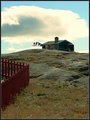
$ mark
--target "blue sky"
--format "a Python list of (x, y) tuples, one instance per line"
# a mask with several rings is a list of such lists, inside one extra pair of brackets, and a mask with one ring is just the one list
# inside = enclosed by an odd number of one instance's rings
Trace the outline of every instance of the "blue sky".
[(1, 9), (3, 10), (4, 7), (18, 6), (23, 5), (27, 5), (28, 6), (33, 5), (46, 8), (61, 9), (67, 10), (71, 10), (75, 12), (80, 14), (81, 17), (87, 20), (88, 23), (89, 18), (88, 14), (89, 14), (88, 10), (89, 12), (89, 4), (88, 3), (90, 2), (86, 1), (67, 1), (69, 2), (63, 1), (65, 2), (61, 1), (57, 1), (59, 2), (53, 1), (49, 1), (51, 2), (47, 1), (48, 2), (43, 1), (42, 2), (40, 1), (37, 2), (31, 1), (30, 2), (26, 1), (24, 2), (23, 0), (22, 2), (20, 1), (16, 2), (18, 1), (11, 1), (13, 2), (9, 1), (11, 2), (2, 2), (1, 7), (2, 5)]
[[(1, 8), (2, 12), (5, 8), (8, 8), (14, 6), (23, 6), (21, 5), (28, 6), (36, 6), (44, 8), (54, 9), (55, 11), (55, 9), (62, 10), (70, 10), (75, 13), (78, 13), (82, 19), (84, 19), (86, 22), (88, 26), (89, 24), (89, 5), (88, 3), (90, 2), (86, 1), (67, 1), (69, 2), (63, 1), (65, 2), (61, 1), (49, 1), (51, 2), (47, 1), (46, 2), (44, 1), (41, 2), (41, 1), (34, 2), (36, 1), (14, 1), (10, 2), (12, 1), (7, 2), (3, 1), (2, 3), (1, 1)], [(77, 39), (71, 42), (74, 43), (75, 47), (75, 51), (87, 51), (89, 48), (89, 42), (88, 37), (85, 37)], [(1, 43), (1, 52), (3, 53), (7, 53), (7, 49), (11, 47), (12, 44), (11, 44), (7, 41), (2, 40)], [(30, 48), (29, 47), (29, 45), (27, 41), (26, 44), (25, 42), (22, 46), (21, 44), (22, 49)], [(13, 47), (15, 47), (15, 49), (19, 49), (20, 48), (19, 45), (15, 44), (13, 44)]]

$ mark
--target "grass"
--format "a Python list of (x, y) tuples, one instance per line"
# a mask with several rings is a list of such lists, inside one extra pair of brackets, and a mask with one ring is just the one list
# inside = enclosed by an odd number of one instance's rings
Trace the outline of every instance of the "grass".
[(42, 119), (46, 118), (48, 119), (52, 118), (61, 119), (87, 119), (88, 117), (88, 89), (84, 87), (83, 88), (77, 87), (72, 87), (74, 86), (68, 87), (67, 83), (66, 86), (64, 82), (64, 84), (60, 84), (58, 81), (44, 80), (37, 80), (32, 79), (30, 82), (29, 86), (22, 91), (21, 94), (18, 95), (14, 104), (9, 105), (5, 111), (2, 111), (2, 118), (7, 119), (5, 118), (10, 119), (11, 117), (11, 119), (15, 118), (16, 119), (20, 118), (21, 119), (28, 119), (33, 118)]
[[(31, 119), (35, 118), (39, 119), (43, 119), (45, 118), (50, 119), (54, 118), (55, 119), (88, 119), (89, 114), (88, 107), (89, 106), (88, 99), (88, 90), (87, 86), (77, 85), (71, 85), (67, 82), (68, 83), (59, 83), (59, 81), (45, 80), (40, 80), (32, 79), (31, 78), (30, 83), (16, 98), (15, 103), (8, 106), (6, 110), (1, 112), (2, 118), (3, 119)], [(64, 62), (68, 60), (70, 60), (72, 62), (76, 61), (83, 60), (83, 64), (87, 64), (88, 66), (88, 60), (87, 62), (88, 56), (88, 54), (70, 53), (69, 54), (52, 51), (46, 51), (39, 53), (37, 53), (37, 49), (35, 53), (29, 50), (29, 51), (20, 52), (20, 55), (19, 55), (21, 59), (17, 59), (17, 61), (21, 62), (30, 63), (46, 63), (51, 66), (53, 66), (57, 68), (64, 68), (67, 70), (69, 70), (79, 72), (82, 76), (87, 75), (87, 71), (84, 71), (84, 73), (81, 73), (78, 69), (70, 67), (66, 64), (59, 64), (59, 65), (55, 63), (55, 64), (50, 61), (55, 61), (56, 59), (61, 60), (65, 60)]]

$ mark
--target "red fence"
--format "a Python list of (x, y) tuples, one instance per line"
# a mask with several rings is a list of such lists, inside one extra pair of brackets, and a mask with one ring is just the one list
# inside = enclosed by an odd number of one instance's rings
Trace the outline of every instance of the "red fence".
[(14, 101), (14, 98), (16, 95), (18, 93), (29, 84), (29, 65), (25, 65), (23, 62), (23, 64), (18, 62), (16, 62), (13, 60), (11, 60), (1, 59), (1, 70), (2, 80), (3, 78), (4, 82), (2, 82), (2, 108), (4, 108), (9, 104)]

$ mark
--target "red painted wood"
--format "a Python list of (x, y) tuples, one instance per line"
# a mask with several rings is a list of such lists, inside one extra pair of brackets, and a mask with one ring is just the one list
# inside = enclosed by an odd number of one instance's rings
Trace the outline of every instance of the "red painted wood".
[(8, 70), (7, 77), (9, 78), (10, 77), (9, 74), (10, 74), (9, 69), (9, 59), (7, 63), (8, 65)]
[(20, 70), (21, 68), (21, 62), (20, 64)]
[(24, 64), (23, 62), (23, 66), (24, 68)]
[(15, 73), (15, 60), (14, 62), (14, 75)]
[[(16, 95), (17, 94), (21, 91), (21, 89), (25, 88), (29, 83), (29, 65), (25, 65), (23, 62), (23, 64), (18, 62), (18, 63), (12, 60), (9, 60), (1, 59), (2, 67), (2, 76), (7, 78), (7, 80), (3, 82), (2, 82), (1, 86), (2, 84), (2, 109), (7, 107), (7, 105), (8, 105), (12, 102), (14, 102), (14, 98)], [(4, 70), (7, 68), (9, 70)], [(17, 69), (17, 73), (16, 71)], [(11, 77), (10, 75), (11, 73)]]
[(4, 74), (4, 59), (2, 59), (2, 77)]
[(18, 61), (17, 63), (17, 72), (18, 70)]
[(11, 61), (11, 70), (10, 68), (11, 75), (12, 77), (12, 59)]
[(6, 78), (6, 72), (5, 68), (6, 66), (6, 62), (4, 58), (4, 75)]

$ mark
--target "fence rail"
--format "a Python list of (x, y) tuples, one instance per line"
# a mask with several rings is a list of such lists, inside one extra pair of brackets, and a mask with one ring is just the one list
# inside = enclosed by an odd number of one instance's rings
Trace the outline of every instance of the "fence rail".
[(16, 62), (13, 60), (5, 59), (1, 59), (1, 76), (7, 78), (8, 78), (15, 74), (21, 69), (25, 66), (25, 64), (20, 62)]
[(25, 88), (29, 83), (29, 65), (27, 65), (23, 63), (14, 61), (14, 60), (5, 59), (1, 59), (1, 73), (2, 79), (5, 81), (1, 83), (2, 87), (2, 108), (6, 108), (6, 106), (12, 102), (13, 102), (14, 99), (13, 99), (16, 95), (18, 93), (22, 90), (21, 89)]

